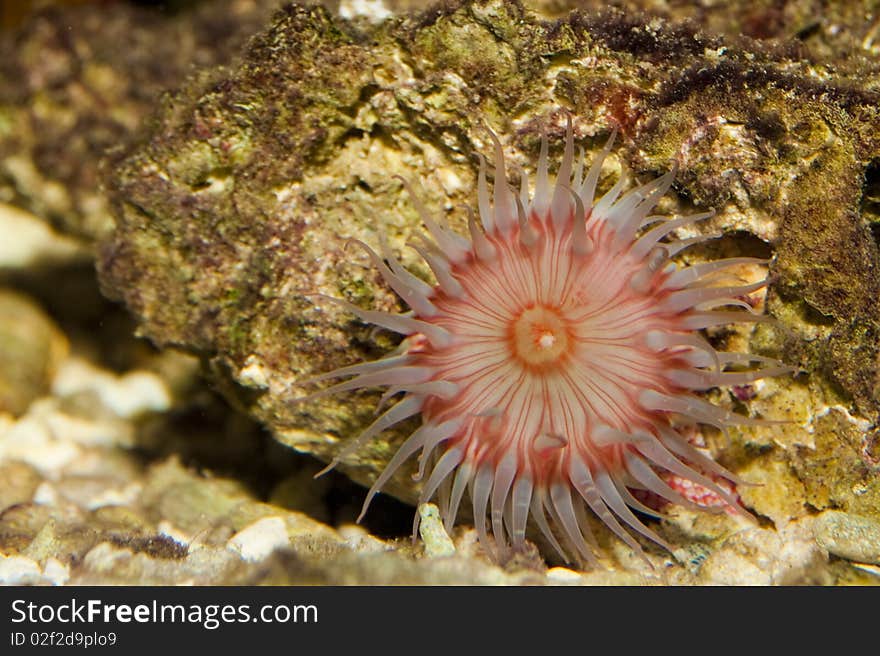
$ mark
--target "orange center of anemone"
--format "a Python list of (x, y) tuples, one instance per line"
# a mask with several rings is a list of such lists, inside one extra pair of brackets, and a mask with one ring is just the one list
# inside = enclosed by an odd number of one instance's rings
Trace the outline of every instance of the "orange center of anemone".
[(534, 306), (523, 311), (513, 324), (512, 338), (514, 354), (525, 364), (532, 367), (542, 368), (553, 365), (565, 356), (569, 349), (571, 339), (565, 319), (552, 309), (542, 306)]

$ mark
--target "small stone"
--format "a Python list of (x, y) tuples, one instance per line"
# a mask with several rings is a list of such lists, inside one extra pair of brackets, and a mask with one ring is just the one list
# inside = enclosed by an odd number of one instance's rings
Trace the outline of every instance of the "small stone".
[(228, 546), (239, 553), (244, 560), (253, 561), (259, 561), (264, 559), (277, 549), (287, 547), (289, 543), (285, 522), (282, 518), (275, 516), (262, 518), (238, 532), (228, 541)]
[(419, 532), (425, 546), (425, 552), (428, 557), (441, 557), (454, 555), (456, 551), (453, 543), (445, 529), (441, 520), (437, 506), (429, 503), (419, 505), (418, 511), (420, 518)]
[(351, 19), (358, 17), (364, 17), (374, 23), (378, 23), (390, 17), (392, 13), (381, 0), (342, 0), (339, 6), (339, 15), (344, 18)]
[(162, 412), (168, 410), (171, 405), (171, 393), (164, 381), (154, 373), (143, 371), (134, 371), (121, 376), (116, 376), (97, 367), (81, 359), (71, 358), (60, 369), (58, 375), (53, 383), (53, 393), (62, 397), (85, 393), (92, 393), (99, 399), (102, 405), (120, 418), (133, 418), (148, 412)]
[(34, 493), (33, 501), (38, 504), (49, 506), (56, 504), (58, 501), (58, 494), (56, 488), (50, 483), (45, 481), (40, 483)]
[(55, 439), (44, 420), (29, 414), (8, 427), (0, 427), (0, 459), (15, 460), (28, 463), (42, 473), (54, 475), (67, 466), (81, 454), (81, 450), (77, 445), (65, 440)]
[(26, 296), (6, 290), (0, 290), (0, 410), (16, 415), (22, 414), (34, 400), (48, 392), (51, 379), (68, 349), (67, 340), (55, 324), (43, 310)]
[(880, 564), (880, 522), (864, 516), (838, 511), (826, 511), (817, 518), (814, 528), (815, 538), (819, 545), (835, 556), (848, 560), (863, 563)]
[(70, 577), (70, 567), (52, 556), (47, 561), (43, 569), (43, 577), (54, 585), (64, 585)]
[(0, 465), (0, 511), (17, 504), (31, 501), (41, 482), (41, 478), (36, 470), (25, 463), (17, 462), (10, 462)]
[(547, 571), (546, 575), (549, 582), (559, 584), (574, 584), (582, 581), (582, 574), (573, 570), (563, 567), (553, 567)]
[(40, 582), (42, 576), (42, 572), (37, 562), (29, 558), (21, 556), (5, 556), (0, 553), (0, 584), (11, 585), (15, 585), (34, 584)]
[(361, 552), (380, 552), (389, 550), (389, 545), (383, 541), (372, 535), (363, 527), (351, 524), (339, 527), (338, 532), (347, 547), (354, 551)]
[(89, 255), (88, 249), (72, 238), (57, 233), (43, 220), (31, 213), (4, 203), (0, 203), (0, 234), (16, 236), (0, 241), (0, 267), (7, 269), (24, 269), (33, 265), (48, 262), (68, 262), (87, 259)]

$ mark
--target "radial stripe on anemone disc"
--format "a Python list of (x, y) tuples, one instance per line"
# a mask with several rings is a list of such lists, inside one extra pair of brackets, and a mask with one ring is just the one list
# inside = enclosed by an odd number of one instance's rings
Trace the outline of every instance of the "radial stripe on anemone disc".
[(382, 238), (379, 253), (359, 241), (382, 277), (411, 309), (403, 315), (369, 310), (327, 296), (364, 321), (407, 336), (399, 349), (380, 360), (347, 366), (304, 382), (346, 379), (299, 400), (364, 388), (387, 387), (382, 403), (399, 394), (401, 398), (336, 455), (327, 470), (383, 431), (412, 416), (421, 416), (421, 426), (407, 438), (367, 493), (361, 518), (375, 495), (403, 463), (418, 454), (421, 503), (437, 497), (445, 525), (450, 530), (467, 492), (480, 542), (497, 558), (524, 548), (529, 518), (565, 560), (595, 564), (595, 542), (586, 515), (592, 512), (621, 540), (641, 555), (637, 533), (670, 550), (670, 545), (638, 516), (658, 514), (637, 498), (641, 489), (674, 504), (695, 506), (664, 479), (671, 475), (703, 486), (745, 515), (735, 495), (717, 481), (742, 482), (688, 441), (683, 431), (697, 423), (717, 427), (773, 423), (718, 408), (696, 393), (718, 386), (739, 385), (793, 370), (775, 359), (738, 352), (718, 352), (701, 334), (702, 329), (734, 322), (761, 322), (770, 318), (753, 312), (743, 297), (767, 284), (767, 278), (750, 284), (730, 284), (730, 268), (768, 261), (737, 256), (680, 268), (670, 259), (686, 248), (717, 235), (677, 240), (674, 231), (712, 216), (712, 211), (673, 218), (649, 214), (674, 181), (675, 169), (627, 192), (626, 175), (597, 200), (595, 193), (603, 162), (613, 146), (614, 134), (586, 172), (582, 157), (575, 158), (572, 126), (569, 119), (562, 160), (553, 184), (548, 174), (548, 143), (542, 140), (533, 193), (524, 172), (518, 193), (507, 184), (503, 148), (493, 133), (495, 185), (490, 194), (485, 161), (481, 157), (477, 188), (478, 217), (470, 213), (467, 239), (437, 221), (410, 189), (410, 195), (429, 235), (414, 246), (433, 272), (437, 283), (430, 285), (403, 268)]

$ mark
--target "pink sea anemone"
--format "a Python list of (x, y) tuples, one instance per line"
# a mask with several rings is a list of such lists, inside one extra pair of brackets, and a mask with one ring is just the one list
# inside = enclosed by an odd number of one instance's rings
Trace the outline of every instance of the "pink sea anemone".
[(502, 147), (493, 133), (495, 182), (491, 200), (482, 158), (478, 178), (479, 225), (471, 212), (468, 240), (437, 222), (413, 194), (413, 201), (430, 235), (414, 246), (434, 272), (436, 284), (430, 285), (403, 268), (382, 240), (382, 256), (360, 242), (385, 280), (412, 310), (401, 315), (368, 310), (334, 299), (363, 320), (407, 336), (399, 349), (378, 361), (356, 364), (312, 378), (310, 382), (354, 376), (307, 397), (387, 385), (384, 401), (400, 393), (404, 396), (339, 453), (329, 467), (399, 421), (420, 413), (422, 424), (398, 450), (368, 493), (363, 510), (405, 460), (420, 452), (421, 503), (438, 494), (444, 524), (451, 529), (465, 491), (469, 491), (476, 529), (483, 544), (498, 557), (524, 546), (529, 516), (563, 558), (570, 560), (564, 544), (583, 562), (595, 563), (595, 543), (584, 512), (589, 508), (625, 543), (641, 554), (641, 548), (626, 527), (669, 549), (669, 545), (632, 511), (657, 516), (634, 496), (633, 490), (645, 490), (675, 504), (695, 506), (662, 479), (668, 473), (703, 486), (736, 508), (736, 498), (712, 478), (738, 482), (735, 476), (690, 444), (683, 434), (684, 427), (705, 424), (725, 430), (728, 425), (765, 423), (715, 406), (694, 393), (716, 386), (739, 385), (791, 370), (778, 361), (756, 355), (716, 351), (699, 332), (711, 326), (768, 319), (751, 311), (743, 296), (766, 285), (768, 280), (734, 285), (723, 274), (736, 265), (768, 263), (754, 258), (738, 257), (678, 268), (671, 258), (687, 247), (718, 235), (673, 239), (675, 230), (713, 215), (709, 212), (674, 218), (648, 215), (673, 182), (675, 170), (625, 193), (626, 175), (598, 200), (593, 200), (603, 161), (612, 148), (613, 136), (584, 176), (583, 157), (575, 158), (571, 121), (555, 185), (549, 181), (547, 139), (542, 142), (533, 195), (524, 172), (518, 195), (507, 185)]

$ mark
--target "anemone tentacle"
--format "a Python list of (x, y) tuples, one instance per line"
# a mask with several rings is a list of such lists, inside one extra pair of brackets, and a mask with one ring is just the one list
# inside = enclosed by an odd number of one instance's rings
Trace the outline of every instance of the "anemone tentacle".
[(410, 306), (411, 312), (398, 315), (366, 310), (336, 300), (363, 320), (409, 336), (402, 350), (372, 363), (356, 364), (313, 377), (309, 382), (348, 378), (304, 398), (368, 387), (388, 387), (382, 403), (398, 393), (404, 396), (339, 453), (328, 468), (387, 428), (419, 412), (423, 423), (404, 443), (368, 492), (361, 515), (398, 468), (418, 453), (423, 502), (441, 494), (441, 512), (447, 529), (453, 526), (465, 493), (469, 492), (476, 529), (483, 544), (497, 556), (524, 548), (529, 517), (560, 556), (595, 564), (595, 544), (586, 516), (591, 511), (627, 545), (642, 553), (634, 532), (664, 547), (672, 548), (634, 512), (658, 515), (632, 493), (644, 489), (674, 504), (696, 507), (663, 478), (668, 473), (705, 487), (743, 514), (748, 514), (718, 480), (742, 481), (689, 443), (680, 425), (705, 424), (725, 430), (730, 425), (770, 423), (721, 409), (696, 395), (711, 387), (743, 384), (793, 371), (773, 358), (717, 351), (696, 331), (726, 323), (767, 321), (742, 298), (768, 284), (768, 279), (747, 283), (729, 274), (738, 266), (769, 264), (765, 259), (739, 257), (679, 267), (670, 258), (716, 234), (676, 240), (674, 231), (713, 216), (712, 211), (672, 218), (648, 214), (673, 183), (677, 168), (629, 191), (625, 174), (601, 198), (594, 198), (605, 158), (611, 153), (615, 132), (589, 167), (574, 152), (573, 128), (568, 122), (562, 160), (554, 183), (550, 182), (547, 138), (542, 139), (533, 195), (524, 172), (518, 194), (507, 185), (503, 145), (492, 132), (494, 187), (490, 195), (486, 161), (480, 156), (477, 178), (477, 217), (469, 210), (469, 239), (459, 236), (431, 215), (410, 185), (403, 181), (429, 234), (413, 246), (435, 274), (436, 285), (428, 285), (405, 270), (382, 239), (380, 254), (358, 241), (390, 287)]

